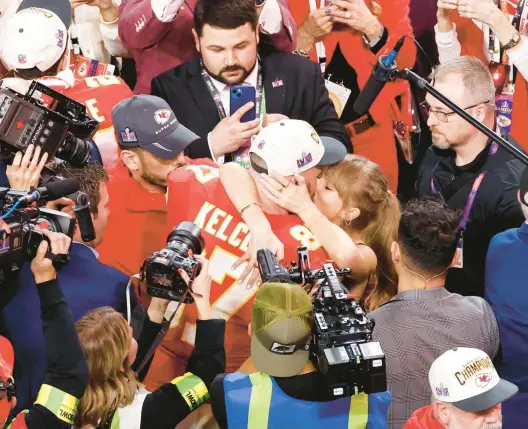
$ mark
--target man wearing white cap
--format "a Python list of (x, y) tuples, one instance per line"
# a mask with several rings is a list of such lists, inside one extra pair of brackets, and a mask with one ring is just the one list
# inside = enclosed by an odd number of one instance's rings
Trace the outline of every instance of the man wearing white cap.
[(404, 425), (402, 429), (502, 429), (501, 403), (507, 400), (518, 392), (518, 388), (512, 383), (500, 378), (489, 356), (481, 350), (470, 348), (454, 348), (444, 353), (433, 362), (429, 372), (429, 381), (433, 396), (432, 405), (418, 409)]
[[(2, 28), (0, 42), (0, 61), (13, 76), (0, 81), (0, 87), (7, 87), (25, 95), (33, 79), (79, 102), (84, 103), (90, 116), (99, 121), (101, 125), (94, 139), (101, 153), (105, 166), (110, 167), (118, 160), (118, 148), (112, 125), (111, 110), (115, 104), (132, 96), (131, 90), (121, 79), (114, 76), (95, 76), (82, 79), (75, 79), (70, 67), (68, 31), (72, 21), (72, 8), (69, 0), (24, 0), (15, 15), (8, 19), (2, 19)], [(46, 104), (51, 101), (43, 95), (41, 100)]]
[[(314, 236), (297, 215), (293, 215), (273, 203), (261, 194), (256, 202), (238, 212), (227, 195), (218, 177), (218, 168), (212, 167), (189, 165), (173, 172), (169, 177), (167, 201), (167, 229), (171, 229), (181, 221), (193, 221), (200, 227), (206, 244), (204, 251), (209, 259), (212, 278), (211, 297), (212, 308), (217, 316), (227, 319), (226, 338), (227, 371), (231, 372), (239, 369), (250, 355), (250, 343), (247, 333), (247, 326), (251, 318), (251, 306), (258, 287), (237, 281), (246, 264), (233, 268), (233, 264), (247, 251), (250, 239), (248, 226), (244, 223), (241, 214), (259, 204), (266, 214), (275, 234), (285, 245), (285, 258), (290, 261), (297, 259), (297, 246), (306, 246), (310, 252), (311, 266), (321, 266), (327, 256)], [(343, 144), (322, 141), (313, 128), (306, 122), (295, 120), (284, 120), (268, 126), (262, 132), (274, 137), (263, 141), (257, 137), (250, 150), (250, 180), (259, 181), (259, 172), (271, 169), (285, 176), (296, 174), (309, 174), (314, 166), (338, 162), (347, 154)], [(196, 313), (186, 305), (178, 319), (178, 324), (171, 329), (158, 349), (146, 380), (148, 388), (159, 386), (167, 377), (182, 375), (194, 342)]]

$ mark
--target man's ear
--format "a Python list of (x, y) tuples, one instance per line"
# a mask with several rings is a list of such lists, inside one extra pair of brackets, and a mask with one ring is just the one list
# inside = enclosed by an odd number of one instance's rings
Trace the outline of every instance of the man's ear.
[(434, 409), (434, 414), (436, 418), (441, 424), (442, 426), (447, 427), (451, 419), (451, 413), (452, 411), (450, 407), (453, 405), (447, 404), (439, 401), (435, 401), (433, 405)]
[(122, 150), (120, 154), (120, 157), (123, 162), (128, 169), (132, 171), (139, 171), (140, 167), (140, 162), (139, 157), (135, 152), (127, 150)]
[(194, 39), (196, 50), (200, 53), (201, 53), (199, 39), (199, 37), (195, 29), (193, 27), (192, 32), (192, 34)]
[(248, 336), (251, 337), (252, 335), (252, 328), (251, 321), (248, 325)]

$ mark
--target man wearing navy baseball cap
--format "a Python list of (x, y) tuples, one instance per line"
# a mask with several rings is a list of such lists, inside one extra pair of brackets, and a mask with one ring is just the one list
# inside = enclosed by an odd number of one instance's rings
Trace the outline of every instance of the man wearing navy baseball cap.
[(137, 95), (122, 101), (113, 108), (112, 119), (118, 144), (120, 149), (120, 160), (110, 172), (110, 179), (108, 183), (110, 213), (104, 241), (98, 249), (102, 262), (120, 270), (128, 275), (136, 274), (145, 258), (165, 245), (166, 207), (166, 192), (168, 176), (176, 169), (192, 163), (214, 165), (210, 160), (191, 160), (184, 156), (184, 149), (199, 137), (180, 124), (173, 111), (163, 99), (149, 95)]

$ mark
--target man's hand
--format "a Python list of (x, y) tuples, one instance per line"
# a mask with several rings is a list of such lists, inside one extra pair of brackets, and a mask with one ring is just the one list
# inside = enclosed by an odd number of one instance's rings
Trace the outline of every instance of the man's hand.
[[(198, 318), (201, 320), (208, 320), (213, 318), (213, 315), (210, 303), (210, 291), (212, 278), (209, 274), (208, 267), (208, 261), (203, 255), (194, 255), (194, 258), (198, 260), (202, 266), (200, 273), (193, 281), (191, 287), (191, 294), (194, 298), (198, 314)], [(190, 280), (187, 274), (182, 268), (178, 272), (187, 285), (189, 285)]]
[(286, 116), (281, 114), (265, 114), (262, 126), (265, 127), (272, 124), (273, 123), (278, 122), (282, 120), (285, 120), (290, 119)]
[(502, 13), (492, 0), (458, 0), (458, 9), (460, 16), (465, 18), (474, 19), (483, 23), (491, 26), (493, 23)]
[(70, 0), (72, 9), (74, 9), (82, 5), (86, 5), (91, 6), (98, 7), (103, 18), (105, 22), (113, 22), (118, 18), (119, 14), (117, 5), (111, 0)]
[(47, 202), (46, 206), (48, 209), (57, 210), (59, 210), (60, 207), (62, 212), (68, 214), (74, 217), (74, 213), (73, 208), (75, 204), (75, 202), (69, 198), (63, 197), (61, 198), (57, 200)]
[[(43, 240), (38, 247), (37, 253), (31, 264), (31, 269), (34, 275), (36, 284), (47, 282), (56, 278), (56, 272), (51, 260), (45, 257), (49, 247), (48, 241)], [(52, 232), (47, 230), (40, 230), (48, 239), (51, 244), (51, 253), (57, 255), (61, 254), (66, 255), (68, 254), (71, 242), (70, 238), (64, 234)]]
[(370, 40), (372, 40), (381, 35), (383, 27), (371, 10), (369, 9), (364, 0), (332, 0), (332, 4), (339, 8), (331, 13), (334, 21), (348, 26), (353, 30), (361, 32)]
[(235, 151), (248, 141), (251, 137), (259, 132), (260, 128), (260, 118), (243, 123), (240, 121), (244, 114), (254, 107), (254, 102), (249, 102), (236, 111), (232, 116), (222, 119), (213, 130), (210, 135), (210, 140), (212, 155), (216, 158)]
[(48, 154), (44, 153), (40, 158), (41, 151), (41, 147), (37, 145), (36, 150), (33, 145), (29, 145), (26, 150), (25, 155), (18, 151), (11, 165), (7, 167), (6, 172), (11, 188), (18, 190), (29, 192), (31, 187), (37, 187), (40, 180), (41, 172), (47, 162)]

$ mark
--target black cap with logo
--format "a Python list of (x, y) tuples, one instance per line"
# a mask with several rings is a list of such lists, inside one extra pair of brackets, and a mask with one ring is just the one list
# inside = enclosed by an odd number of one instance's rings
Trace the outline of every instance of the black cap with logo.
[(174, 113), (166, 101), (158, 97), (150, 95), (136, 95), (117, 104), (112, 110), (112, 119), (119, 145), (123, 149), (138, 147), (143, 148), (161, 159), (172, 159), (178, 156), (191, 143), (200, 137), (179, 123)]

